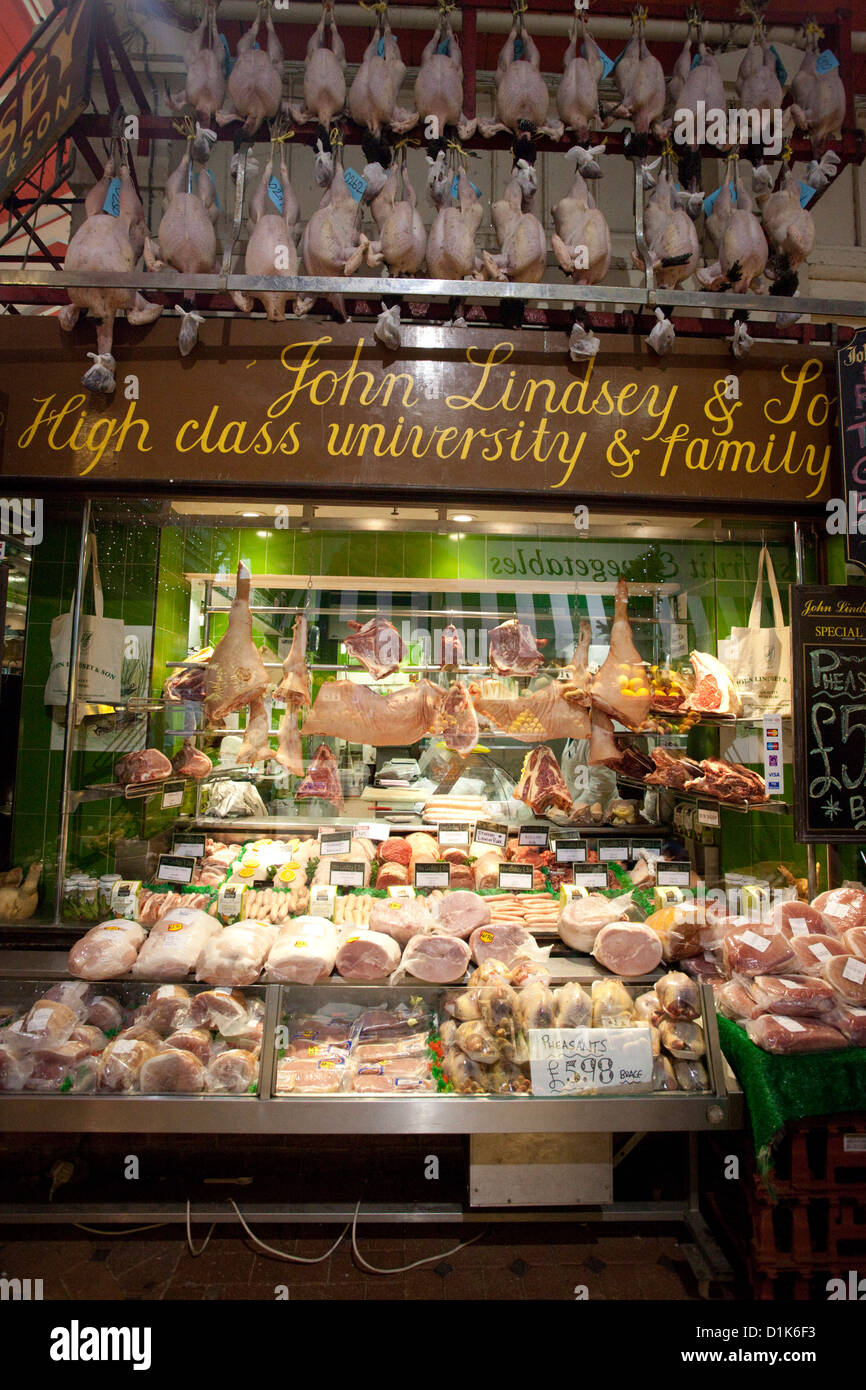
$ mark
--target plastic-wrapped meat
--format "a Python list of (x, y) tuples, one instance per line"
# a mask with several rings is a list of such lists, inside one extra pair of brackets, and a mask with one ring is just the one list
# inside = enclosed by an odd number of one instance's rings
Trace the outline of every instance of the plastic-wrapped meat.
[(741, 710), (741, 701), (732, 677), (726, 666), (711, 654), (694, 651), (689, 656), (695, 673), (695, 689), (689, 699), (689, 708), (713, 713), (738, 715)]
[(389, 1042), (355, 1044), (352, 1048), (351, 1059), (355, 1064), (372, 1062), (391, 1061), (397, 1059), (428, 1058), (428, 1041), (426, 1033), (419, 1032), (418, 1035)]
[(658, 934), (661, 942), (663, 958), (667, 961), (676, 962), (698, 954), (718, 934), (723, 939), (724, 933), (719, 933), (717, 928), (708, 928), (704, 908), (699, 905), (684, 903), (668, 905), (651, 914), (645, 924)]
[(488, 924), (491, 918), (490, 907), (486, 900), (473, 891), (458, 890), (449, 892), (439, 903), (436, 915), (436, 929), (467, 940), (475, 930)]
[(401, 951), (395, 940), (381, 932), (367, 931), (359, 935), (352, 935), (343, 942), (336, 956), (336, 969), (342, 978), (362, 982), (383, 980), (390, 976), (400, 963)]
[(485, 960), (472, 971), (467, 982), (470, 987), (502, 983), (511, 984), (512, 968), (494, 957)]
[(116, 1000), (104, 995), (97, 995), (92, 1001), (86, 1016), (86, 1023), (99, 1028), (106, 1033), (119, 1031), (123, 1023), (123, 1012)]
[(663, 1018), (658, 1026), (662, 1047), (676, 1057), (692, 1060), (705, 1056), (706, 1048), (703, 1031), (699, 1024), (688, 1021)]
[(92, 928), (74, 944), (69, 953), (67, 967), (71, 975), (87, 980), (100, 980), (117, 978), (128, 974), (135, 963), (141, 946), (145, 940), (146, 934), (141, 925), (125, 919), (114, 919)]
[(848, 952), (861, 960), (866, 960), (866, 926), (852, 928), (845, 932), (842, 939)]
[(397, 863), (408, 868), (412, 858), (412, 850), (405, 838), (398, 836), (393, 836), (380, 843), (377, 856), (381, 863)]
[(205, 1090), (205, 1071), (200, 1058), (190, 1051), (173, 1048), (159, 1053), (144, 1062), (139, 1073), (138, 1089), (143, 1094), (182, 1093), (197, 1093)]
[(866, 1008), (854, 1005), (839, 1003), (834, 1012), (827, 1016), (826, 1021), (840, 1031), (848, 1042), (855, 1046), (866, 1046)]
[(700, 996), (697, 984), (682, 972), (669, 972), (658, 980), (654, 986), (654, 992), (664, 1014), (671, 1018), (692, 1021), (700, 1016)]
[(488, 1084), (491, 1092), (495, 1094), (528, 1094), (531, 1090), (531, 1079), (526, 1069), (506, 1060), (501, 1060), (489, 1068)]
[(479, 966), (487, 959), (494, 957), (513, 967), (523, 957), (541, 960), (549, 957), (549, 947), (546, 951), (538, 947), (532, 934), (523, 927), (516, 925), (491, 923), (472, 932), (469, 943), (473, 958)]
[(473, 750), (478, 742), (478, 721), (472, 701), (466, 688), (461, 682), (457, 681), (450, 686), (440, 707), (437, 723), (437, 731), (447, 748), (465, 757)]
[(457, 1044), (461, 1051), (472, 1060), (484, 1064), (490, 1064), (499, 1059), (502, 1054), (493, 1035), (482, 1021), (471, 1020), (460, 1024), (457, 1031)]
[(763, 1010), (756, 1001), (751, 991), (751, 983), (737, 978), (722, 982), (714, 992), (717, 1011), (727, 1018), (737, 1021), (743, 1019), (753, 1019), (759, 1016)]
[(413, 861), (421, 860), (425, 861), (436, 860), (439, 852), (438, 841), (427, 832), (421, 831), (412, 833), (406, 836), (406, 843), (410, 848)]
[(172, 773), (172, 765), (168, 758), (157, 749), (146, 749), (128, 754), (115, 764), (114, 773), (117, 781), (121, 786), (136, 785), (164, 779)]
[(489, 1069), (472, 1060), (456, 1046), (445, 1052), (443, 1060), (443, 1070), (457, 1094), (484, 1094), (488, 1092), (489, 1084)]
[(276, 1087), (277, 1093), (323, 1094), (339, 1092), (349, 1072), (348, 1065), (335, 1058), (310, 1058), (304, 1059), (287, 1057), (280, 1060), (277, 1066)]
[(682, 968), (689, 976), (698, 981), (705, 980), (711, 983), (722, 980), (726, 978), (720, 967), (718, 957), (714, 954), (705, 953), (699, 956), (692, 956), (682, 960)]
[(80, 1020), (85, 1020), (91, 1005), (96, 996), (96, 992), (92, 985), (75, 981), (63, 981), (52, 986), (44, 993), (44, 999), (65, 1004), (77, 1015)]
[(446, 1018), (440, 1023), (439, 1030), (439, 1038), (444, 1052), (447, 1051), (453, 1047), (457, 1047), (456, 1036), (458, 1026), (454, 1019), (450, 1018)]
[(100, 1028), (80, 1022), (73, 1030), (69, 1041), (85, 1044), (90, 1054), (94, 1055), (104, 1050), (109, 1040), (105, 1034)]
[(846, 1047), (846, 1040), (840, 1031), (823, 1021), (813, 1021), (806, 1018), (793, 1018), (782, 1015), (764, 1014), (746, 1023), (746, 1032), (753, 1043), (770, 1053), (781, 1055), (816, 1053), (837, 1050)]
[(335, 756), (324, 742), (317, 749), (303, 781), (299, 786), (295, 794), (297, 798), (314, 798), (330, 801), (334, 806), (338, 814), (342, 814), (344, 803), (343, 795)]
[(597, 935), (591, 954), (601, 964), (614, 973), (625, 978), (635, 978), (649, 973), (659, 965), (662, 957), (661, 941), (655, 932), (643, 925), (623, 922), (611, 924), (602, 928)]
[(23, 1090), (33, 1070), (34, 1064), (30, 1054), (21, 1054), (13, 1047), (0, 1042), (0, 1092), (15, 1092)]
[(96, 1089), (98, 1065), (85, 1044), (69, 1041), (51, 1049), (31, 1053), (28, 1057), (33, 1066), (25, 1087), (28, 1091), (43, 1092), (85, 1093)]
[(795, 957), (795, 963), (792, 967), (800, 974), (809, 975), (819, 975), (824, 962), (834, 956), (846, 954), (845, 942), (837, 937), (824, 935), (808, 935), (791, 938), (791, 947)]
[(397, 669), (403, 657), (403, 645), (398, 630), (385, 619), (375, 618), (362, 625), (350, 619), (348, 625), (354, 631), (343, 639), (346, 649), (376, 680), (380, 680)]
[(573, 799), (564, 780), (556, 757), (552, 750), (544, 744), (535, 747), (526, 754), (520, 778), (513, 794), (515, 798), (530, 806), (536, 815), (542, 814), (550, 807), (570, 812)]
[(592, 985), (591, 993), (592, 1003), (592, 1027), (631, 1027), (634, 1009), (632, 999), (624, 985), (619, 980), (595, 980)]
[(725, 967), (730, 975), (737, 974), (751, 976), (779, 973), (789, 968), (795, 958), (790, 943), (780, 931), (770, 935), (762, 934), (759, 928), (748, 928), (728, 933), (724, 939), (723, 956)]
[(832, 988), (825, 980), (815, 977), (791, 975), (778, 976), (756, 976), (751, 985), (751, 993), (764, 1012), (794, 1016), (818, 1016), (830, 1013), (835, 1006), (836, 997)]
[(226, 926), (219, 932), (214, 934), (206, 944), (197, 964), (196, 979), (213, 985), (250, 985), (257, 979), (276, 938), (277, 928), (254, 920)]
[(364, 1062), (356, 1070), (352, 1078), (351, 1089), (355, 1093), (398, 1094), (420, 1090), (429, 1091), (436, 1087), (431, 1075), (429, 1061), (425, 1058), (404, 1058), (378, 1062)]
[(211, 1054), (211, 1033), (206, 1029), (181, 1026), (167, 1036), (165, 1042), (167, 1047), (179, 1049), (190, 1053), (197, 1057), (201, 1063), (207, 1063)]
[(761, 924), (766, 930), (781, 930), (786, 937), (790, 938), (795, 936), (835, 934), (835, 930), (821, 912), (807, 903), (793, 901), (776, 904)]
[(469, 946), (465, 941), (453, 936), (422, 935), (413, 936), (406, 945), (399, 968), (399, 975), (409, 975), (424, 982), (440, 984), (453, 983), (463, 978), (471, 957)]
[(657, 1026), (664, 1013), (655, 989), (642, 993), (634, 999), (634, 1018), (640, 1022)]
[(591, 952), (598, 934), (604, 926), (622, 919), (632, 900), (630, 892), (611, 900), (595, 893), (585, 897), (575, 897), (565, 906), (560, 914), (557, 926), (558, 935), (571, 949), (587, 953)]
[(194, 970), (206, 944), (212, 936), (223, 929), (211, 915), (196, 909), (180, 908), (163, 917), (155, 924), (143, 946), (132, 969), (134, 976), (145, 979), (181, 979)]
[(483, 987), (474, 987), (446, 995), (443, 1001), (443, 1006), (447, 1014), (460, 1022), (481, 1019), (481, 1000), (483, 992)]
[(304, 984), (315, 984), (326, 980), (333, 971), (339, 944), (338, 931), (329, 920), (308, 917), (288, 924), (277, 936), (266, 962), (266, 970), (272, 979)]
[(207, 1069), (207, 1089), (212, 1092), (236, 1094), (250, 1093), (257, 1085), (258, 1070), (257, 1059), (249, 1050), (234, 1048), (218, 1054), (211, 1059)]
[(866, 961), (862, 961), (851, 955), (833, 956), (822, 964), (821, 977), (830, 984), (844, 1002), (861, 1006), (866, 1005)]
[(650, 694), (645, 664), (634, 644), (628, 616), (628, 583), (622, 578), (616, 586), (614, 616), (611, 630), (609, 652), (592, 684), (590, 695), (593, 706), (611, 719), (615, 719), (631, 728), (637, 728), (646, 720), (650, 705)]
[(687, 1092), (701, 1092), (709, 1090), (709, 1078), (704, 1065), (700, 1060), (683, 1059), (675, 1061), (673, 1067), (678, 1089)]
[(136, 1017), (136, 1022), (152, 1029), (163, 1036), (175, 1029), (182, 1018), (186, 1016), (191, 1002), (189, 993), (183, 986), (173, 985), (163, 985), (153, 991)]
[(488, 649), (491, 666), (499, 675), (508, 676), (534, 675), (544, 661), (537, 648), (546, 644), (536, 638), (529, 627), (516, 618), (505, 622), (490, 631)]
[(21, 1041), (29, 1050), (49, 1048), (67, 1042), (79, 1020), (78, 1014), (64, 1004), (52, 1000), (40, 999), (31, 1008), (25, 1017), (21, 1026)]
[(176, 754), (171, 763), (172, 770), (179, 776), (200, 780), (208, 776), (213, 769), (212, 761), (204, 752), (196, 748), (191, 739), (185, 739), (181, 750)]
[(524, 1054), (528, 1055), (526, 1039), (523, 1035), (523, 1018), (522, 1001), (510, 986), (500, 981), (480, 987), (477, 992), (479, 1018), (494, 1039), (502, 1057), (509, 1061), (525, 1060)]
[(449, 667), (458, 667), (464, 663), (464, 651), (458, 630), (453, 624), (449, 624), (443, 629), (441, 637), (439, 669)]
[(98, 1089), (128, 1093), (135, 1090), (140, 1070), (146, 1061), (157, 1055), (158, 1047), (140, 1038), (130, 1038), (122, 1034), (110, 1042), (99, 1057), (97, 1067)]
[(122, 1036), (130, 1040), (139, 1040), (147, 1043), (159, 1050), (163, 1044), (163, 1039), (155, 1030), (142, 1023), (138, 1022), (124, 1029)]
[(831, 922), (827, 930), (832, 934), (840, 934), (854, 927), (866, 925), (866, 889), (854, 886), (836, 888), (818, 895), (814, 900), (812, 906), (822, 913)]
[(513, 967), (508, 976), (508, 981), (514, 989), (520, 991), (529, 984), (536, 983), (551, 985), (551, 974), (546, 964), (540, 961), (522, 959)]
[(370, 912), (369, 927), (371, 931), (392, 937), (402, 951), (413, 937), (429, 932), (434, 924), (434, 919), (423, 898), (412, 898), (410, 899), (398, 899), (376, 900)]
[(546, 985), (534, 983), (528, 985), (520, 991), (519, 1001), (525, 1030), (555, 1027), (556, 1001), (553, 991)]
[(653, 1058), (652, 1089), (655, 1091), (674, 1091), (679, 1089), (673, 1065), (668, 1057), (660, 1055)]
[(188, 1021), (192, 1026), (203, 1027), (219, 1031), (224, 1037), (238, 1033), (247, 1022), (248, 1012), (246, 1000), (240, 990), (226, 987), (219, 987), (194, 994), (189, 1010)]

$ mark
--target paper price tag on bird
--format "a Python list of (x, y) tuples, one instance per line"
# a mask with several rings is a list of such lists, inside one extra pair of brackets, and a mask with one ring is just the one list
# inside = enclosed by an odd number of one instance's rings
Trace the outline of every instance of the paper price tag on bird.
[(114, 177), (110, 181), (102, 209), (103, 212), (114, 217), (119, 217), (120, 205), (121, 181), (119, 177)]
[(367, 181), (355, 170), (351, 168), (344, 171), (345, 182), (353, 198), (356, 202), (360, 202), (367, 187)]
[(652, 1090), (653, 1061), (650, 1028), (646, 1027), (624, 1028), (530, 1029), (528, 1033), (532, 1094), (548, 1096), (595, 1094), (647, 1093)]

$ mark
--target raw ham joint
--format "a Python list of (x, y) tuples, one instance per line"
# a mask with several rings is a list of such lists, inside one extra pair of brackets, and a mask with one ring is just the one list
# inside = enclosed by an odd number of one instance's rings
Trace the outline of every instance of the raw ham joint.
[(439, 718), (439, 727), (446, 747), (464, 757), (471, 752), (478, 742), (478, 721), (472, 701), (466, 688), (461, 682), (455, 682), (448, 691), (441, 707)]
[(513, 796), (530, 806), (534, 813), (541, 814), (551, 805), (565, 811), (571, 810), (572, 800), (555, 756), (549, 747), (541, 746), (532, 749), (526, 756), (518, 785)]
[(458, 630), (453, 624), (449, 624), (443, 631), (441, 636), (440, 669), (444, 669), (448, 667), (458, 667), (464, 663), (464, 651)]
[(492, 668), (500, 675), (534, 675), (544, 661), (537, 648), (546, 644), (546, 639), (537, 639), (529, 627), (515, 619), (504, 622), (489, 633), (489, 655)]
[(621, 579), (615, 589), (615, 606), (609, 652), (592, 685), (590, 693), (593, 707), (633, 729), (640, 727), (646, 721), (650, 705), (650, 694), (645, 664), (634, 644), (628, 616), (628, 583)]
[(344, 804), (337, 766), (336, 758), (326, 744), (321, 744), (316, 751), (306, 776), (296, 792), (297, 798), (318, 798), (330, 801), (341, 814)]
[(343, 640), (347, 649), (375, 679), (381, 679), (396, 670), (403, 657), (403, 645), (399, 633), (391, 623), (381, 618), (374, 618), (363, 626), (352, 619), (348, 624), (354, 631)]

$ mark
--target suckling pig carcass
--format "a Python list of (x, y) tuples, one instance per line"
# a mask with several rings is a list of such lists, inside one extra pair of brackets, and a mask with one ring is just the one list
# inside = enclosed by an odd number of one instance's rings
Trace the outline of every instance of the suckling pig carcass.
[(445, 138), (447, 129), (456, 129), (459, 140), (468, 139), (475, 133), (477, 121), (463, 115), (463, 71), (461, 50), (452, 29), (450, 15), (447, 9), (439, 8), (435, 33), (422, 52), (421, 62), (414, 88), (415, 111), (392, 121), (392, 127), (398, 133), (405, 133), (421, 121), (425, 123), (425, 138), (435, 140)]
[(568, 698), (568, 683), (556, 680), (527, 696), (502, 699), (490, 699), (473, 692), (473, 702), (476, 712), (510, 737), (526, 742), (539, 742), (559, 738), (589, 738), (589, 709), (577, 700), (571, 702)]
[[(341, 145), (338, 141), (332, 155), (320, 145), (316, 161), (316, 178), (325, 188), (319, 206), (307, 223), (303, 233), (302, 246), (303, 263), (308, 276), (330, 278), (354, 275), (362, 263), (369, 240), (361, 231), (363, 209), (362, 202), (354, 198), (345, 180)], [(330, 297), (332, 305), (342, 317), (346, 317), (342, 294)], [(297, 299), (296, 312), (308, 312), (315, 301)]]
[(342, 813), (344, 802), (336, 759), (330, 749), (323, 742), (316, 751), (306, 776), (296, 792), (297, 799), (316, 798), (330, 801), (336, 809), (338, 814)]
[(486, 279), (537, 284), (543, 279), (547, 260), (547, 249), (544, 228), (532, 211), (533, 200), (537, 189), (537, 177), (534, 167), (522, 158), (514, 166), (502, 197), (492, 204), (491, 217), (500, 250), (498, 254), (492, 255), (485, 250), (482, 254)]
[(260, 653), (252, 639), (252, 616), (249, 605), (251, 573), (241, 561), (238, 568), (236, 593), (230, 609), (226, 633), (217, 645), (205, 674), (205, 696), (204, 709), (209, 725), (219, 724), (229, 715), (263, 696), (268, 684), (268, 676)]
[(575, 10), (571, 22), (570, 41), (563, 58), (563, 75), (557, 88), (557, 107), (565, 128), (573, 131), (579, 141), (586, 140), (591, 129), (598, 128), (601, 122), (598, 94), (598, 83), (603, 74), (604, 64), (597, 46), (587, 30), (583, 14)]
[(511, 30), (500, 53), (496, 74), (496, 117), (478, 119), (478, 127), (485, 139), (505, 130), (531, 138), (537, 134), (546, 135), (557, 141), (563, 136), (562, 122), (548, 119), (549, 96), (546, 84), (540, 70), (540, 57), (536, 46), (525, 28), (523, 14), (518, 12), (513, 19)]
[(367, 686), (346, 680), (337, 680), (323, 683), (304, 726), (304, 734), (343, 738), (351, 742), (379, 746), (406, 746), (416, 742), (435, 727), (444, 692), (429, 681), (421, 680), (381, 696)]
[(614, 615), (611, 631), (609, 652), (592, 685), (590, 694), (593, 707), (631, 728), (639, 728), (645, 721), (649, 712), (650, 694), (645, 664), (634, 644), (628, 616), (628, 582), (622, 578), (616, 585)]
[(806, 47), (802, 63), (791, 84), (792, 105), (788, 108), (796, 126), (807, 131), (810, 138), (814, 157), (807, 171), (807, 182), (815, 188), (822, 189), (835, 174), (840, 158), (832, 151), (825, 152), (828, 138), (840, 134), (846, 107), (846, 95), (838, 63), (831, 60), (834, 55), (818, 54), (818, 42), (824, 33), (813, 19), (806, 24)]
[[(429, 275), (438, 279), (456, 280), (468, 277), (483, 278), (483, 263), (476, 249), (476, 240), (483, 214), (482, 205), (466, 173), (461, 169), (456, 176), (446, 164), (444, 151), (440, 151), (435, 161), (430, 159), (431, 168), (428, 178), (428, 193), (437, 211), (427, 239), (426, 258)], [(457, 181), (456, 206), (453, 190), (455, 177)]]
[[(220, 127), (239, 120), (243, 122), (242, 131), (245, 136), (252, 137), (264, 120), (274, 118), (280, 109), (282, 94), (283, 51), (274, 27), (269, 4), (263, 5), (260, 0), (255, 17), (250, 27), (238, 42), (237, 56), (228, 80), (229, 105), (215, 114)], [(266, 48), (257, 46), (263, 10), (267, 34)]]
[[(251, 203), (248, 221), (249, 233), (245, 256), (245, 271), (246, 275), (297, 277), (299, 264), (296, 242), (299, 232), (299, 205), (288, 176), (283, 145), (280, 143), (277, 181), (279, 190), (271, 188), (274, 160), (272, 154), (267, 163)], [(241, 312), (250, 313), (257, 298), (262, 304), (270, 321), (279, 322), (285, 318), (286, 306), (290, 298), (287, 293), (278, 291), (257, 291), (252, 293), (233, 291), (232, 298)]]
[[(128, 162), (124, 157), (120, 169), (120, 185), (116, 216), (103, 210), (115, 177), (116, 161), (113, 155), (106, 162), (101, 179), (90, 190), (85, 199), (86, 219), (73, 235), (66, 253), (65, 268), (71, 271), (132, 273), (136, 268), (147, 239), (143, 209), (132, 181)], [(112, 353), (114, 322), (117, 312), (125, 310), (130, 323), (137, 325), (151, 323), (162, 314), (162, 306), (151, 304), (137, 291), (128, 289), (70, 287), (68, 292), (71, 303), (60, 310), (59, 319), (62, 329), (69, 331), (74, 327), (83, 308), (100, 321), (97, 328), (97, 354), (87, 353), (94, 363), (82, 377), (82, 386), (91, 391), (110, 394), (115, 388), (115, 360)]]
[[(611, 243), (610, 230), (605, 216), (597, 206), (580, 171), (576, 168), (569, 193), (554, 206), (552, 213), (556, 230), (551, 239), (551, 245), (557, 260), (566, 275), (571, 277), (575, 284), (588, 285), (599, 283), (608, 272), (611, 256)], [(568, 153), (568, 158), (574, 157), (579, 147), (574, 147)]]
[[(218, 212), (214, 187), (206, 169), (209, 147), (207, 139), (201, 136), (189, 142), (181, 162), (167, 180), (163, 201), (163, 210), (156, 245), (149, 238), (145, 244), (145, 259), (149, 270), (159, 271), (171, 266), (183, 275), (217, 273), (219, 269), (215, 224)], [(182, 319), (178, 342), (181, 355), (186, 356), (196, 344), (201, 316), (181, 309)]]
[[(346, 64), (345, 49), (335, 22), (333, 0), (323, 0), (322, 13), (319, 23), (307, 44), (303, 85), (304, 102), (287, 102), (289, 112), (296, 123), (303, 124), (316, 120), (326, 131), (335, 117), (344, 111), (346, 99), (346, 85), (345, 74)], [(330, 28), (330, 43), (326, 35)]]
[(204, 0), (204, 7), (200, 24), (194, 35), (188, 57), (185, 89), (175, 94), (167, 92), (168, 103), (174, 111), (179, 112), (186, 106), (192, 106), (202, 127), (210, 126), (224, 99), (226, 87), (224, 51), (216, 25), (216, 7), (219, 0)]

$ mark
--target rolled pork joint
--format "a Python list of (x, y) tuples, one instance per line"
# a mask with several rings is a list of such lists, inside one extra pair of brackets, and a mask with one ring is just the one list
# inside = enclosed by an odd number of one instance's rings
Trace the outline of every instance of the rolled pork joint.
[(144, 944), (132, 969), (134, 976), (145, 979), (181, 979), (194, 970), (205, 946), (212, 935), (222, 930), (220, 924), (209, 914), (197, 909), (180, 908), (157, 921)]
[(449, 892), (438, 903), (435, 924), (436, 930), (466, 939), (470, 937), (474, 931), (488, 924), (491, 917), (490, 907), (486, 900), (473, 891), (458, 890)]
[(224, 927), (207, 941), (197, 964), (196, 977), (198, 981), (221, 986), (239, 986), (252, 984), (257, 980), (267, 957), (276, 939), (277, 929), (272, 925), (255, 921), (246, 921)]
[(317, 984), (329, 978), (333, 970), (339, 945), (339, 933), (331, 922), (323, 918), (306, 917), (297, 919), (286, 926), (276, 938), (266, 962), (266, 971), (273, 979), (304, 984)]
[(207, 1089), (212, 1092), (222, 1092), (232, 1094), (241, 1094), (248, 1093), (254, 1088), (257, 1081), (257, 1060), (249, 1050), (233, 1048), (213, 1056), (207, 1068)]
[(203, 1063), (210, 1061), (212, 1040), (210, 1032), (205, 1029), (182, 1026), (169, 1034), (165, 1040), (165, 1046), (175, 1048), (192, 1053)]
[(795, 955), (790, 943), (781, 931), (770, 935), (763, 933), (758, 926), (728, 933), (725, 937), (723, 947), (723, 961), (729, 975), (737, 974), (752, 977), (759, 975), (779, 973), (791, 968)]
[(595, 940), (602, 928), (623, 918), (631, 904), (632, 896), (631, 892), (614, 899), (608, 899), (600, 895), (592, 894), (585, 898), (573, 898), (561, 912), (557, 925), (557, 930), (562, 940), (572, 949), (588, 954), (592, 951)]
[(205, 1090), (205, 1070), (200, 1059), (193, 1052), (172, 1048), (159, 1053), (144, 1062), (139, 1073), (138, 1090), (143, 1094), (180, 1093), (197, 1093)]
[(700, 995), (697, 983), (683, 972), (672, 971), (661, 977), (654, 986), (654, 993), (664, 1014), (671, 1018), (693, 1021), (700, 1016)]
[(556, 1028), (573, 1028), (591, 1025), (592, 1002), (590, 997), (580, 984), (570, 981), (554, 992), (556, 1013), (555, 1024)]
[(823, 1021), (814, 1021), (807, 1018), (796, 1018), (772, 1014), (764, 1014), (746, 1023), (746, 1031), (751, 1041), (764, 1050), (774, 1054), (782, 1055), (816, 1053), (837, 1050), (846, 1046), (846, 1039), (838, 1029)]
[(245, 997), (240, 990), (226, 987), (218, 987), (197, 993), (193, 998), (189, 1010), (188, 1021), (193, 1027), (202, 1027), (218, 1031), (222, 1036), (230, 1036), (239, 1033), (248, 1022), (248, 1009)]
[(382, 933), (392, 938), (402, 951), (414, 937), (431, 932), (435, 920), (424, 899), (392, 899), (375, 901), (370, 913), (369, 926), (371, 931)]
[(602, 928), (595, 941), (591, 954), (601, 964), (614, 973), (625, 978), (636, 978), (652, 971), (659, 965), (662, 957), (662, 946), (658, 935), (645, 925), (628, 923), (614, 923)]
[(703, 1031), (699, 1024), (693, 1022), (663, 1018), (658, 1026), (661, 1044), (672, 1056), (686, 1060), (697, 1060), (705, 1055), (706, 1049)]
[(336, 969), (342, 978), (362, 982), (383, 980), (390, 976), (400, 963), (401, 949), (393, 938), (383, 933), (370, 930), (360, 935), (352, 935), (345, 939), (336, 956)]
[(830, 924), (824, 930), (831, 934), (841, 935), (852, 928), (866, 925), (866, 889), (854, 885), (830, 890), (819, 895), (814, 900), (812, 906), (824, 915)]
[(121, 1092), (135, 1091), (141, 1069), (145, 1062), (158, 1054), (158, 1047), (142, 1039), (129, 1037), (121, 1034), (110, 1042), (98, 1059), (97, 1072), (98, 1089)]
[(498, 887), (499, 865), (504, 862), (504, 853), (497, 850), (488, 850), (478, 856), (474, 868), (476, 890)]
[(70, 950), (67, 965), (70, 974), (85, 980), (104, 980), (117, 978), (128, 974), (135, 963), (141, 946), (146, 939), (146, 932), (139, 924), (123, 919), (113, 919), (89, 930)]
[(111, 1031), (118, 1032), (122, 1026), (123, 1020), (123, 1012), (116, 1000), (104, 995), (96, 995), (90, 1006), (85, 1020), (87, 1024), (98, 1028), (105, 1032)]
[(523, 958), (545, 961), (549, 958), (551, 947), (543, 948), (539, 947), (531, 933), (523, 927), (510, 924), (490, 924), (474, 930), (468, 940), (473, 958), (479, 966), (492, 956), (512, 968)]
[(631, 1027), (634, 1009), (632, 997), (620, 980), (595, 980), (592, 985), (591, 993), (592, 1005), (591, 1027)]
[(144, 1006), (137, 1017), (137, 1022), (151, 1028), (159, 1034), (165, 1035), (173, 1031), (188, 1012), (191, 1002), (189, 993), (184, 987), (177, 985), (163, 985), (151, 993)]
[(751, 993), (764, 1012), (792, 1016), (823, 1016), (832, 1012), (838, 1000), (833, 988), (827, 981), (816, 977), (786, 975), (782, 976), (755, 976), (751, 986)]
[(393, 982), (408, 975), (425, 982), (443, 984), (456, 982), (463, 978), (472, 957), (468, 944), (457, 936), (414, 935), (406, 945), (400, 965), (392, 978)]

